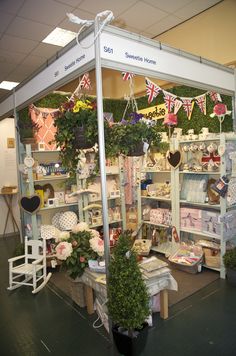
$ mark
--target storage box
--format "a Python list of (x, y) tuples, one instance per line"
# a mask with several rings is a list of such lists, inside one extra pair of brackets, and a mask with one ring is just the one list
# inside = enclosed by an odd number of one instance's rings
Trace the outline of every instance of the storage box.
[(171, 262), (172, 267), (192, 274), (197, 274), (195, 273), (201, 272), (201, 268), (203, 260), (203, 251), (201, 247), (199, 246), (191, 246), (183, 245), (172, 255), (169, 258), (170, 264)]
[(134, 251), (139, 255), (144, 256), (148, 256), (152, 245), (151, 240), (145, 239), (138, 239), (134, 241), (133, 247)]
[(220, 254), (220, 250), (213, 249), (207, 248), (203, 248), (204, 256), (204, 258), (206, 266), (214, 268), (220, 268), (221, 264)]
[(209, 211), (203, 210), (202, 213), (202, 232), (207, 233), (208, 233), (211, 235), (220, 236), (220, 215), (218, 212), (214, 211)]
[(184, 208), (180, 208), (181, 226), (181, 228), (185, 228), (193, 230), (200, 231), (202, 230), (202, 211), (199, 209), (188, 208), (182, 207)]

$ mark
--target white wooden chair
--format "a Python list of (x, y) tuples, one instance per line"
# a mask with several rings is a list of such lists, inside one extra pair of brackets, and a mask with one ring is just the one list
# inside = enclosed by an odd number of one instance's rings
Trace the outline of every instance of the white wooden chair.
[(46, 265), (46, 239), (38, 240), (30, 240), (26, 235), (25, 240), (25, 254), (20, 256), (15, 257), (8, 259), (9, 265), (9, 285), (8, 290), (12, 290), (24, 285), (33, 287), (32, 293), (34, 294), (41, 290), (46, 284), (51, 277), (51, 273), (47, 274)]

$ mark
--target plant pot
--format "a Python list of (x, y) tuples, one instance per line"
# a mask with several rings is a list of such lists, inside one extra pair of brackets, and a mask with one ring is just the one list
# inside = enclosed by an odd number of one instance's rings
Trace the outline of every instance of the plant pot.
[(129, 148), (129, 153), (128, 151), (127, 156), (140, 156), (144, 155), (143, 146), (143, 142), (138, 143), (136, 146), (134, 146)]
[(112, 329), (113, 336), (116, 347), (120, 354), (127, 356), (132, 356), (139, 355), (145, 347), (147, 341), (148, 331), (148, 324), (144, 322), (143, 327), (143, 328), (139, 330), (135, 330), (136, 333), (134, 337), (130, 337), (127, 333), (121, 332), (119, 330), (119, 326), (117, 325), (113, 326)]
[(88, 142), (88, 141), (85, 135), (85, 128), (83, 127), (76, 127), (74, 130), (75, 137), (74, 146), (75, 149), (87, 149), (92, 148), (95, 144), (95, 142)]
[(230, 284), (235, 287), (236, 287), (236, 270), (234, 270), (227, 268), (227, 279)]

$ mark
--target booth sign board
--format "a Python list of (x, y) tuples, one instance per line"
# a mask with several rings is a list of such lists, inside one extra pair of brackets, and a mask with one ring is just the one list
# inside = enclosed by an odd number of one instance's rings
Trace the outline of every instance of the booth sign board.
[(166, 108), (165, 104), (161, 104), (154, 106), (139, 110), (138, 111), (139, 114), (143, 114), (145, 119), (157, 120), (162, 119), (163, 119), (168, 112), (167, 108)]

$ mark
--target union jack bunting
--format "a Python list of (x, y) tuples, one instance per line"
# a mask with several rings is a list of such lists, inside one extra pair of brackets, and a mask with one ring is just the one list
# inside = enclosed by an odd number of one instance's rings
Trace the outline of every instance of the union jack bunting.
[(82, 78), (80, 82), (80, 87), (88, 90), (91, 88), (91, 82), (89, 77), (89, 73), (85, 73)]
[(145, 77), (146, 85), (146, 90), (148, 97), (148, 103), (150, 104), (153, 100), (159, 93), (161, 89), (160, 87), (159, 87), (148, 79), (146, 78)]
[(168, 112), (169, 113), (171, 112), (173, 107), (175, 104), (175, 102), (176, 96), (165, 91), (163, 91), (165, 104)]
[(206, 96), (207, 95), (203, 94), (202, 95), (195, 97), (197, 105), (198, 105), (201, 111), (205, 116), (206, 114)]
[(192, 101), (192, 98), (181, 98), (181, 99), (183, 102), (183, 107), (186, 113), (189, 120), (191, 119), (191, 117), (194, 105), (194, 101)]
[(123, 80), (126, 81), (132, 79), (134, 76), (134, 74), (129, 72), (122, 72)]
[(210, 92), (209, 93), (210, 97), (213, 102), (217, 103), (218, 101), (222, 102), (222, 100), (220, 94), (212, 91)]

